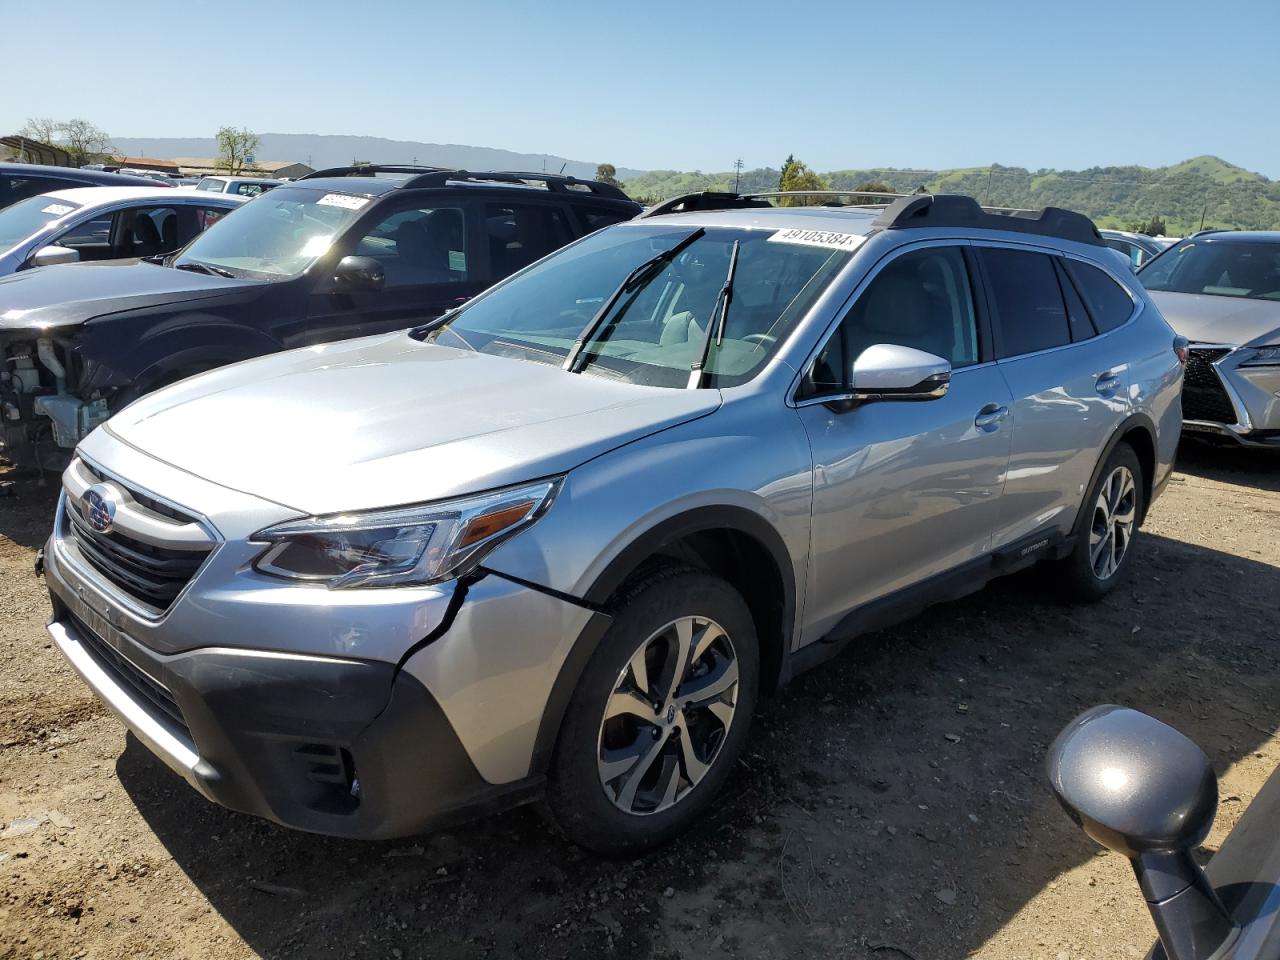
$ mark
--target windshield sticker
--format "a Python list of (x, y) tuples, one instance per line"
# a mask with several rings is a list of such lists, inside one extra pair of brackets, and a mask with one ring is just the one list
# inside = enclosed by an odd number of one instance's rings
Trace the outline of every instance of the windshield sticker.
[(854, 250), (866, 240), (864, 235), (794, 228), (778, 231), (768, 238), (769, 242), (777, 242), (842, 250)]
[(52, 203), (43, 208), (41, 212), (58, 216), (64, 215), (73, 211), (76, 207), (56, 203)]
[(335, 193), (325, 195), (316, 202), (320, 205), (333, 206), (351, 210), (357, 210), (369, 203), (368, 198)]

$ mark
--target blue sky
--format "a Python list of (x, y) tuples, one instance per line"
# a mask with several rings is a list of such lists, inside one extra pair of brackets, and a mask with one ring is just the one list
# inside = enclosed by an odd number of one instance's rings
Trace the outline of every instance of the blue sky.
[(1277, 0), (1010, 2), (943, 3), (914, 0), (707, 3), (681, 2), (581, 3), (239, 2), (129, 6), (77, 0), (67, 3), (0, 0), (9, 9), (0, 45), (9, 95), (0, 99), (0, 133), (16, 130), (28, 116), (85, 117), (115, 136), (210, 136), (224, 123), (264, 132), (351, 134), (499, 147), (632, 167), (725, 170), (740, 156), (747, 167), (776, 166), (791, 152), (819, 170), (877, 166), (943, 167), (999, 164), (1067, 168), (1126, 163), (1161, 165), (1207, 153), (1280, 179), (1280, 4)]

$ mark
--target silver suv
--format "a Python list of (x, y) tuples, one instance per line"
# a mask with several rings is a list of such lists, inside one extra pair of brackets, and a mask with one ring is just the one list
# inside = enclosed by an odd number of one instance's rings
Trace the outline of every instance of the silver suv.
[(1060, 583), (1085, 599), (1105, 595), (1129, 566), (1132, 538), (1169, 475), (1181, 424), (1179, 342), (1135, 279), (1119, 268), (1087, 218), (1052, 208), (1035, 217), (987, 214), (969, 197), (905, 197), (883, 210), (763, 207), (745, 198), (713, 196), (586, 236), (420, 329), (275, 354), (194, 377), (135, 402), (85, 439), (67, 472), (45, 564), (55, 612), (48, 630), (73, 666), (147, 746), (208, 799), (291, 826), (335, 835), (381, 837), (423, 831), (462, 816), (544, 795), (569, 838), (598, 852), (635, 852), (675, 836), (711, 802), (741, 754), (758, 697), (833, 655), (851, 638), (1040, 560), (1056, 562)]

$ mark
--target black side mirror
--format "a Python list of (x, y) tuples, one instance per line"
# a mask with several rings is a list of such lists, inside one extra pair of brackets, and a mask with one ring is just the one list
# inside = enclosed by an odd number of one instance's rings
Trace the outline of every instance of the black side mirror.
[(340, 288), (348, 290), (361, 290), (374, 291), (382, 289), (385, 283), (385, 272), (382, 264), (374, 258), (363, 256), (345, 256), (340, 260), (335, 269), (334, 278)]
[(1238, 935), (1238, 929), (1190, 852), (1206, 838), (1216, 814), (1217, 781), (1207, 758), (1195, 743), (1168, 725), (1137, 711), (1110, 704), (1091, 708), (1067, 725), (1051, 746), (1047, 760), (1048, 779), (1060, 803), (1075, 822), (1096, 842), (1130, 859), (1167, 956), (1173, 960), (1208, 960)]

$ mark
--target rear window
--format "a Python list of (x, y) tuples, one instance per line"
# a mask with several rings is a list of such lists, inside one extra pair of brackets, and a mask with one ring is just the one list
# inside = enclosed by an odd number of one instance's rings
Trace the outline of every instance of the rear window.
[(980, 250), (1001, 337), (1000, 356), (1007, 357), (1034, 352), (1070, 343), (1072, 339), (1067, 315), (1052, 259), (1044, 254), (997, 248), (986, 248)]
[(584, 207), (577, 207), (576, 212), (585, 227), (584, 232), (589, 233), (607, 226), (630, 219), (630, 213), (607, 209)]
[(1134, 302), (1126, 291), (1102, 271), (1081, 262), (1067, 259), (1062, 261), (1084, 301), (1100, 333), (1106, 333), (1124, 324), (1133, 313)]

